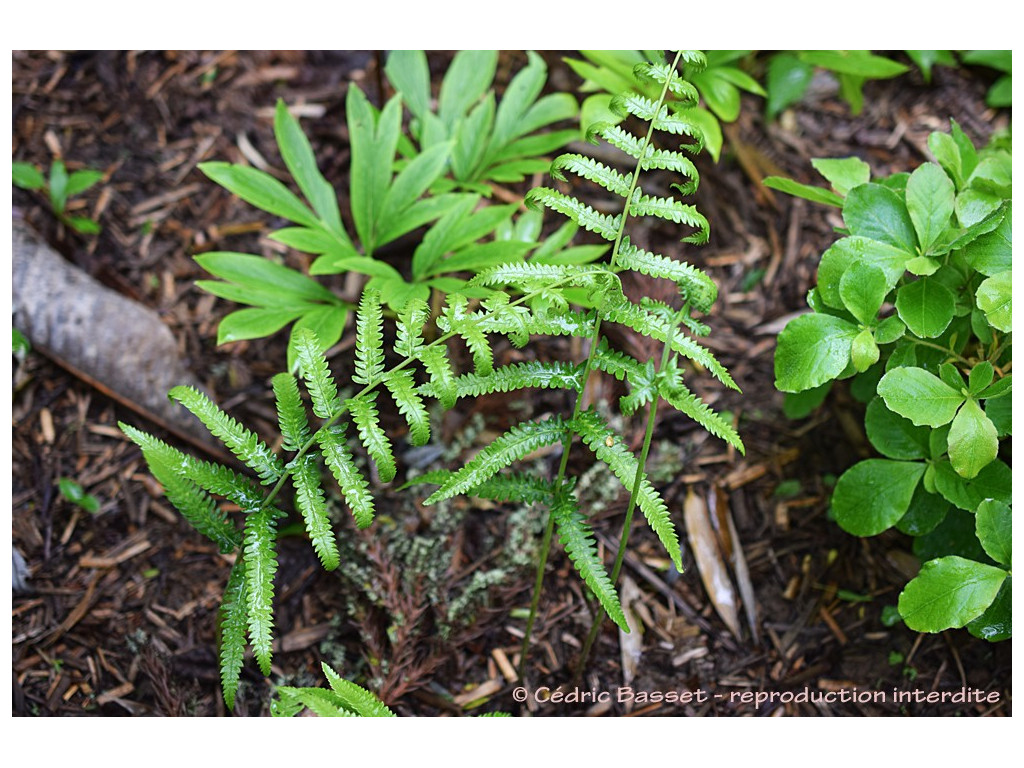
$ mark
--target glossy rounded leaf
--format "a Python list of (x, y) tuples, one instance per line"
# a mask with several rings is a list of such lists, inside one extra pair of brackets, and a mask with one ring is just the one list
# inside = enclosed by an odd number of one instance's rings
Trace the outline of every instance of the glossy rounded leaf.
[(830, 315), (816, 314), (805, 314), (791, 321), (779, 335), (775, 359), (776, 388), (785, 392), (797, 392), (819, 386), (843, 373), (849, 363), (853, 339), (859, 332), (856, 326), (845, 320)]
[(953, 420), (948, 437), (948, 452), (953, 468), (963, 477), (969, 479), (976, 477), (980, 470), (995, 459), (998, 451), (998, 441), (996, 428), (975, 399), (967, 399)]
[(966, 398), (961, 392), (953, 389), (936, 376), (921, 368), (907, 367), (889, 370), (879, 382), (878, 390), (889, 409), (909, 419), (917, 426), (939, 427), (951, 421)]
[(943, 461), (935, 464), (935, 487), (942, 496), (961, 509), (973, 512), (987, 499), (994, 499), (1009, 504), (1012, 497), (1012, 473), (1009, 466), (997, 458), (988, 464), (972, 479), (968, 480), (957, 474), (950, 463)]
[(926, 562), (917, 576), (908, 583), (899, 598), (899, 609), (908, 627), (920, 632), (938, 632), (951, 628), (959, 628), (982, 615), (995, 599), (1007, 575), (1005, 570), (955, 556), (950, 556)]
[(843, 209), (843, 216), (847, 226), (852, 234), (880, 241), (910, 254), (917, 253), (917, 239), (913, 223), (906, 206), (898, 193), (879, 184), (869, 183), (853, 188), (847, 195)]
[(1008, 333), (1012, 331), (1012, 276), (1010, 270), (1005, 270), (983, 281), (979, 286), (976, 293), (977, 305), (985, 314), (990, 324), (998, 330)]
[(870, 329), (864, 329), (854, 338), (851, 349), (851, 357), (854, 367), (858, 373), (864, 372), (878, 361), (880, 353), (877, 345)]
[(896, 295), (896, 307), (899, 317), (914, 334), (922, 338), (934, 338), (940, 336), (946, 329), (953, 318), (955, 310), (955, 296), (946, 286), (936, 280), (925, 277), (900, 287)]
[(820, 158), (811, 160), (812, 166), (831, 183), (838, 194), (845, 196), (852, 188), (869, 182), (871, 173), (869, 164), (857, 157), (849, 157), (838, 159), (828, 159)]
[(896, 524), (907, 512), (917, 486), (925, 470), (924, 463), (894, 461), (883, 459), (868, 459), (853, 466), (840, 477), (836, 485), (832, 500), (832, 510), (838, 524), (849, 533), (860, 537), (877, 535)]
[(904, 274), (908, 262), (915, 255), (885, 243), (865, 237), (846, 237), (837, 241), (823, 254), (819, 266), (817, 287), (823, 301), (829, 306), (842, 309), (844, 305), (840, 293), (840, 282), (847, 269), (858, 263), (875, 266), (884, 272), (888, 289), (892, 289)]
[(885, 273), (881, 268), (867, 263), (858, 262), (849, 266), (840, 279), (839, 288), (840, 297), (845, 307), (862, 323), (866, 324), (874, 321), (889, 289)]
[(896, 524), (897, 529), (908, 535), (918, 537), (929, 533), (937, 528), (943, 521), (952, 508), (949, 502), (937, 494), (928, 492), (923, 482), (916, 490), (906, 513)]
[(1012, 513), (1009, 506), (1001, 502), (991, 499), (986, 499), (978, 508), (976, 515), (976, 530), (978, 538), (986, 552), (994, 561), (1010, 567), (1012, 560)]
[(916, 426), (908, 420), (888, 409), (880, 398), (876, 397), (868, 404), (865, 415), (865, 428), (868, 439), (876, 450), (888, 458), (900, 460), (909, 460), (922, 459), (928, 457), (928, 427)]
[(1008, 639), (1012, 636), (1012, 576), (1008, 576), (1002, 585), (995, 599), (982, 615), (968, 624), (967, 629), (974, 636), (992, 642), (996, 642)]
[(946, 228), (954, 212), (955, 192), (953, 183), (944, 171), (936, 163), (924, 163), (913, 172), (908, 180), (906, 191), (906, 206), (918, 237), (918, 241), (923, 252), (927, 253)]

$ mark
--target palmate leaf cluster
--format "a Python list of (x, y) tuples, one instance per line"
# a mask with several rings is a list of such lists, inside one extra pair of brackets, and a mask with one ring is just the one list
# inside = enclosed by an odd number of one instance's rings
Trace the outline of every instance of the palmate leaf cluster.
[(966, 626), (974, 635), (992, 640), (1010, 637), (1010, 550), (1011, 476), (1007, 450), (1011, 433), (1012, 347), (1012, 158), (1002, 141), (979, 151), (954, 120), (950, 132), (934, 132), (927, 143), (934, 158), (910, 172), (872, 180), (869, 165), (857, 158), (814, 160), (815, 167), (832, 183), (831, 191), (779, 179), (765, 181), (778, 189), (841, 208), (848, 233), (822, 255), (817, 285), (808, 296), (812, 311), (795, 319), (780, 334), (775, 360), (777, 387), (790, 393), (791, 411), (804, 414), (821, 402), (837, 379), (851, 379), (851, 392), (865, 403), (865, 432), (880, 456), (856, 463), (839, 478), (831, 501), (835, 519), (848, 533), (869, 537), (894, 527), (916, 538), (913, 550), (926, 564), (900, 596), (899, 611), (909, 628), (930, 632)]

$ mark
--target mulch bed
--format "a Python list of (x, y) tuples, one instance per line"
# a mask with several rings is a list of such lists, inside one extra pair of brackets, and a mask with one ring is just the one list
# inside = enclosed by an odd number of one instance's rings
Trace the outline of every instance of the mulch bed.
[[(324, 574), (310, 548), (297, 537), (283, 539), (277, 585), (275, 683), (316, 685), (321, 660), (378, 692), (401, 715), (431, 715), (498, 710), (535, 715), (953, 715), (1010, 715), (1011, 645), (979, 642), (963, 631), (924, 636), (880, 622), (881, 607), (893, 604), (914, 567), (907, 538), (894, 533), (863, 540), (847, 535), (827, 518), (829, 482), (868, 451), (858, 405), (840, 389), (809, 419), (788, 421), (773, 385), (774, 337), (790, 314), (802, 309), (822, 251), (833, 240), (838, 214), (769, 192), (755, 181), (773, 172), (816, 183), (809, 158), (860, 155), (880, 174), (910, 169), (927, 157), (926, 137), (954, 117), (977, 142), (1009, 118), (983, 106), (987, 81), (979, 72), (938, 68), (930, 86), (916, 74), (866, 85), (865, 112), (857, 117), (829, 90), (765, 126), (757, 99), (746, 102), (719, 164), (703, 159), (697, 205), (712, 222), (712, 242), (684, 256), (708, 271), (721, 289), (707, 342), (744, 390), (742, 396), (695, 376), (696, 387), (717, 409), (737, 413), (747, 455), (741, 456), (672, 414), (661, 419), (653, 463), (666, 471), (661, 486), (671, 508), (681, 510), (688, 491), (713, 509), (731, 511), (755, 596), (753, 617), (735, 637), (712, 607), (687, 547), (685, 574), (669, 573), (654, 537), (637, 524), (624, 573), (644, 634), (627, 659), (615, 628), (605, 627), (581, 682), (571, 681), (577, 653), (589, 627), (589, 613), (572, 566), (560, 552), (549, 567), (527, 678), (529, 686), (592, 693), (559, 705), (515, 700), (513, 675), (532, 584), (532, 569), (501, 559), (511, 524), (505, 511), (453, 504), (446, 522), (390, 488), (376, 488), (381, 521), (365, 534), (340, 526), (353, 565), (348, 574)], [(211, 249), (273, 254), (295, 267), (308, 266), (301, 254), (273, 250), (265, 217), (205, 179), (195, 165), (213, 159), (280, 167), (270, 122), (277, 97), (299, 105), (322, 170), (344, 193), (348, 156), (343, 104), (350, 80), (379, 101), (381, 55), (360, 52), (13, 53), (13, 158), (48, 167), (53, 156), (106, 172), (110, 180), (83, 197), (81, 213), (100, 218), (103, 234), (87, 239), (60, 228), (38, 196), (15, 189), (14, 208), (71, 261), (108, 286), (157, 310), (175, 334), (192, 369), (223, 408), (268, 436), (276, 432), (268, 379), (284, 366), (284, 340), (216, 346), (216, 323), (232, 308), (193, 286), (204, 275), (190, 257)], [(216, 648), (217, 609), (230, 564), (171, 509), (135, 447), (116, 428), (119, 420), (154, 428), (38, 353), (14, 367), (13, 540), (31, 575), (12, 603), (13, 713), (20, 715), (223, 715)], [(445, 439), (472, 448), (500, 431), (510, 408), (566, 410), (566, 397), (547, 393), (527, 405), (492, 396), (441, 424)], [(449, 603), (478, 573), (502, 566), (507, 575), (465, 619), (447, 626)], [(418, 538), (452, 553), (446, 570), (409, 586), (407, 539)], [(266, 715), (269, 685), (249, 660), (235, 714)], [(95, 515), (68, 504), (55, 490), (60, 477), (73, 477), (102, 502)], [(688, 703), (617, 700), (624, 684), (636, 691), (704, 691)], [(594, 516), (607, 549), (617, 540), (622, 498)], [(757, 693), (797, 691), (834, 692), (828, 700), (753, 700)], [(548, 54), (551, 85), (572, 90), (576, 81), (556, 54)], [(965, 704), (947, 698), (964, 687), (997, 694), (997, 700)], [(946, 701), (896, 702), (893, 691), (945, 693)], [(526, 60), (520, 52), (502, 55), (498, 79)], [(344, 375), (350, 332), (335, 351), (335, 370)], [(678, 248), (656, 228), (646, 234), (653, 245)], [(615, 396), (607, 382), (590, 393), (596, 399)], [(644, 427), (628, 425), (627, 437), (639, 444)], [(328, 285), (342, 293), (353, 288), (341, 279)], [(569, 353), (539, 344), (538, 355)]]

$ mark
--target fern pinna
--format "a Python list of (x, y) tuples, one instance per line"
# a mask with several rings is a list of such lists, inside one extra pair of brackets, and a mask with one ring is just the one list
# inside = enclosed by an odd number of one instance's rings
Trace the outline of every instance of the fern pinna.
[[(709, 221), (693, 206), (675, 199), (645, 194), (639, 180), (644, 172), (660, 170), (681, 174), (685, 181), (672, 185), (683, 195), (693, 194), (700, 180), (693, 162), (682, 152), (656, 147), (652, 139), (657, 132), (686, 137), (680, 148), (694, 154), (704, 146), (700, 129), (685, 116), (697, 103), (697, 91), (677, 74), (680, 61), (698, 69), (705, 61), (700, 51), (680, 51), (672, 63), (646, 63), (635, 68), (636, 77), (661, 84), (660, 97), (655, 101), (627, 93), (613, 100), (614, 109), (648, 124), (646, 135), (638, 136), (620, 126), (594, 125), (587, 132), (592, 141), (604, 140), (634, 160), (632, 172), (621, 173), (583, 154), (564, 154), (551, 163), (552, 176), (565, 182), (569, 173), (597, 184), (624, 200), (621, 214), (600, 213), (571, 195), (548, 187), (532, 189), (525, 199), (530, 206), (551, 208), (614, 244), (601, 289), (589, 295), (590, 313), (574, 315), (557, 292), (545, 289), (546, 281), (565, 279), (572, 269), (543, 265), (506, 265), (479, 275), (474, 282), (481, 285), (499, 285), (541, 294), (549, 304), (550, 331), (567, 318), (587, 326), (590, 349), (587, 361), (571, 370), (576, 400), (572, 416), (516, 425), (457, 472), (433, 475), (428, 479), (441, 485), (426, 503), (465, 493), (495, 497), (496, 492), (523, 502), (537, 500), (537, 493), (516, 496), (494, 480), (497, 472), (543, 445), (562, 444), (561, 464), (546, 499), (549, 511), (521, 659), (522, 674), (541, 592), (546, 561), (555, 529), (571, 560), (605, 612), (625, 631), (629, 631), (614, 585), (622, 563), (634, 508), (639, 507), (676, 567), (682, 571), (680, 544), (667, 506), (644, 472), (660, 398), (742, 452), (743, 445), (733, 426), (703, 403), (685, 384), (679, 358), (689, 359), (731, 388), (738, 389), (725, 368), (694, 337), (709, 333), (693, 313), (708, 313), (718, 291), (710, 278), (693, 266), (634, 246), (627, 235), (628, 221), (651, 215), (688, 228), (681, 241), (699, 245), (708, 241)], [(630, 492), (619, 550), (610, 576), (599, 558), (594, 538), (567, 473), (571, 444), (576, 435)], [(622, 412), (628, 416), (647, 404), (648, 416), (642, 452), (638, 459), (595, 407), (583, 409), (582, 394), (595, 369), (627, 382), (630, 391), (619, 400)], [(675, 282), (681, 297), (681, 310), (648, 299), (636, 304), (624, 294), (618, 276), (625, 271)], [(664, 345), (660, 363), (641, 361), (612, 348), (602, 331), (602, 323), (621, 324)], [(585, 660), (600, 623), (595, 622), (580, 662)]]

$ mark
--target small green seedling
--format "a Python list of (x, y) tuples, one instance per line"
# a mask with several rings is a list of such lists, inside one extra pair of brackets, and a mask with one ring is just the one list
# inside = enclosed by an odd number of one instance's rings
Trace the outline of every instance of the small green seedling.
[(12, 166), (12, 184), (24, 190), (46, 191), (53, 214), (63, 223), (81, 234), (94, 235), (101, 231), (100, 225), (88, 217), (67, 215), (67, 203), (69, 198), (85, 192), (104, 178), (104, 172), (90, 169), (77, 170), (69, 174), (62, 159), (55, 159), (51, 166), (48, 179), (36, 166), (22, 162), (15, 162)]
[(100, 508), (100, 502), (96, 497), (86, 492), (81, 484), (70, 478), (65, 477), (58, 480), (58, 487), (61, 494), (65, 499), (91, 514), (96, 514)]

